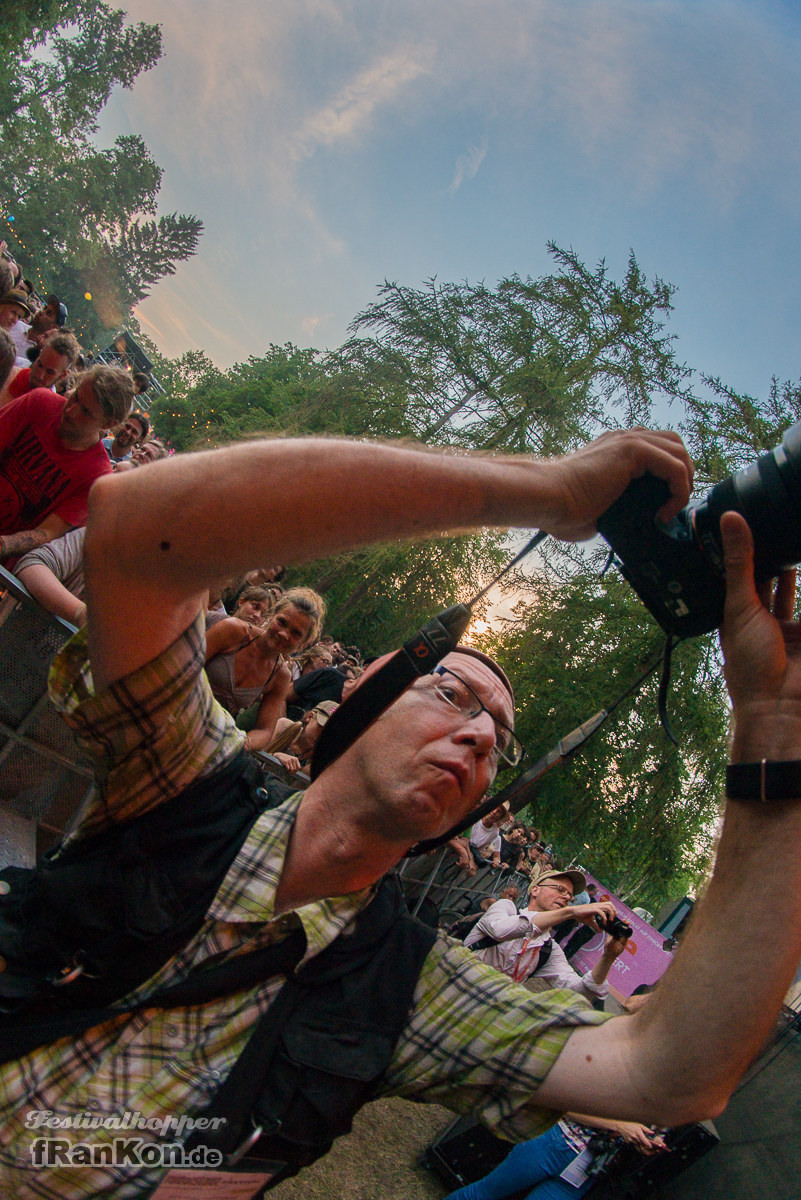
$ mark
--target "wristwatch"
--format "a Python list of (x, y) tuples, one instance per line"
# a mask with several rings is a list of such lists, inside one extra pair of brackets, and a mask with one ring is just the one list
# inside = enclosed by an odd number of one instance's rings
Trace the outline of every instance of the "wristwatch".
[(729, 764), (726, 771), (726, 798), (742, 801), (757, 801), (761, 803), (797, 798), (801, 798), (801, 760), (781, 761), (769, 761), (764, 759), (758, 762)]

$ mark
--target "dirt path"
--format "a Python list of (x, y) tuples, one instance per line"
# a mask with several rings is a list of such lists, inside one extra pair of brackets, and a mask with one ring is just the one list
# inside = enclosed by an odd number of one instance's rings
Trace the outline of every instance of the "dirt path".
[(357, 1115), (353, 1132), (346, 1138), (340, 1139), (329, 1154), (296, 1177), (275, 1188), (269, 1195), (276, 1200), (441, 1200), (448, 1192), (433, 1173), (419, 1165), (417, 1160), (425, 1148), (453, 1119), (452, 1114), (437, 1106), (415, 1104), (395, 1098), (381, 1100), (369, 1105)]

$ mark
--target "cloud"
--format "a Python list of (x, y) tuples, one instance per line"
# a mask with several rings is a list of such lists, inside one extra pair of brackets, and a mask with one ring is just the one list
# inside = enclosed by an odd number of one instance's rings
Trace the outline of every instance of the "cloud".
[(311, 315), (302, 318), (300, 322), (300, 326), (303, 332), (309, 337), (313, 337), (321, 323), (332, 319), (333, 315), (331, 312), (325, 314)]
[[(237, 0), (237, 5), (185, 0), (128, 0), (129, 19), (157, 19), (163, 25), (165, 56), (123, 99), (137, 129), (146, 115), (145, 141), (164, 145), (190, 170), (229, 180), (232, 187), (259, 187), (278, 202), (292, 207), (304, 185), (297, 172), (322, 149), (354, 151), (379, 134), (385, 141), (398, 128), (428, 129), (473, 116), (473, 126), (488, 129), (499, 154), (503, 145), (494, 130), (518, 140), (521, 154), (537, 155), (543, 139), (556, 138), (578, 163), (607, 166), (644, 194), (655, 191), (677, 171), (691, 173), (718, 197), (743, 185), (744, 173), (782, 161), (793, 171), (792, 189), (801, 170), (801, 155), (795, 134), (801, 112), (797, 23), (781, 22), (772, 6), (731, 0), (575, 0), (568, 5), (538, 0), (405, 0), (403, 5), (375, 5), (374, 0)], [(477, 153), (472, 144), (467, 156), (459, 161), (449, 187), (454, 191), (471, 177)]]
[(459, 156), (457, 160), (452, 181), (448, 190), (452, 194), (457, 191), (463, 182), (472, 180), (475, 176), (486, 156), (488, 147), (486, 136), (481, 145), (469, 145), (467, 152)]
[(656, 194), (679, 173), (721, 207), (750, 187), (756, 172), (773, 175), (779, 162), (787, 169), (781, 186), (788, 199), (801, 180), (801, 149), (795, 134), (801, 115), (801, 76), (798, 28), (772, 19), (769, 6), (711, 0), (580, 0), (556, 5), (549, 0), (500, 0), (490, 8), (480, 0), (463, 0), (458, 28), (450, 39), (439, 37), (435, 77), (440, 85), (439, 105), (447, 112), (472, 109), (489, 130), (497, 156), (516, 149), (522, 161), (554, 156), (554, 147), (571, 158), (573, 168), (604, 172), (644, 197)]
[(310, 156), (319, 146), (328, 146), (339, 140), (352, 138), (358, 133), (370, 128), (378, 111), (392, 105), (412, 82), (431, 71), (434, 59), (434, 48), (431, 44), (401, 45), (391, 53), (383, 55), (358, 72), (353, 79), (344, 85), (331, 100), (304, 120), (293, 136), (293, 157), (297, 160)]

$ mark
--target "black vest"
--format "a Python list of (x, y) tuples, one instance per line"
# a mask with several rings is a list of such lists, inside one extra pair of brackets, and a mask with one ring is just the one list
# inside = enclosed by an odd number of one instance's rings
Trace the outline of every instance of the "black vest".
[[(270, 1187), (326, 1153), (334, 1139), (350, 1131), (355, 1113), (375, 1095), (409, 1014), (419, 973), (438, 934), (409, 915), (396, 877), (384, 877), (372, 902), (357, 918), (354, 933), (340, 936), (333, 944), (290, 977), (256, 1029), (234, 1069), (202, 1117), (226, 1116), (226, 1123), (219, 1132), (196, 1131), (188, 1145), (214, 1146), (230, 1156), (255, 1129), (263, 1131), (236, 1169), (256, 1171), (268, 1164), (275, 1174)], [(253, 1060), (269, 1064), (254, 1073)]]
[[(107, 1008), (149, 978), (194, 934), (257, 816), (285, 800), (292, 788), (269, 784), (242, 754), (218, 772), (151, 812), (50, 854), (34, 869), (6, 868), (0, 875), (9, 888), (0, 898), (0, 949), (7, 967), (0, 975), (0, 1062), (16, 1058), (39, 1045), (80, 1032), (127, 1008)], [(276, 1184), (327, 1151), (334, 1138), (350, 1130), (354, 1113), (375, 1094), (409, 1013), (419, 973), (437, 933), (409, 915), (396, 877), (385, 877), (351, 929), (302, 968), (295, 970), (306, 944), (302, 932), (251, 955), (241, 955), (150, 996), (142, 1007), (194, 1004), (283, 973), (288, 978), (209, 1108), (197, 1115), (226, 1117), (219, 1137), (203, 1130), (201, 1141), (231, 1156), (255, 1128), (263, 1131), (238, 1169), (259, 1169), (269, 1160)]]

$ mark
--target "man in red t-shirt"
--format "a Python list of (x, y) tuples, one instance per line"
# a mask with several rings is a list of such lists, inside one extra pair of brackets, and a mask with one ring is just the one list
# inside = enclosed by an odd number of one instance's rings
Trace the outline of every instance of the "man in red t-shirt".
[(36, 548), (85, 523), (89, 490), (96, 478), (111, 472), (111, 465), (100, 440), (103, 429), (121, 422), (129, 414), (133, 401), (133, 388), (128, 373), (121, 369), (102, 365), (89, 370), (65, 399), (42, 387), (30, 392), (0, 410), (0, 559), (16, 556)]
[(80, 348), (72, 335), (67, 333), (57, 333), (45, 343), (37, 357), (30, 366), (22, 368), (8, 380), (0, 393), (0, 408), (30, 391), (43, 388), (55, 390), (56, 386), (68, 373), (73, 366), (80, 352)]

